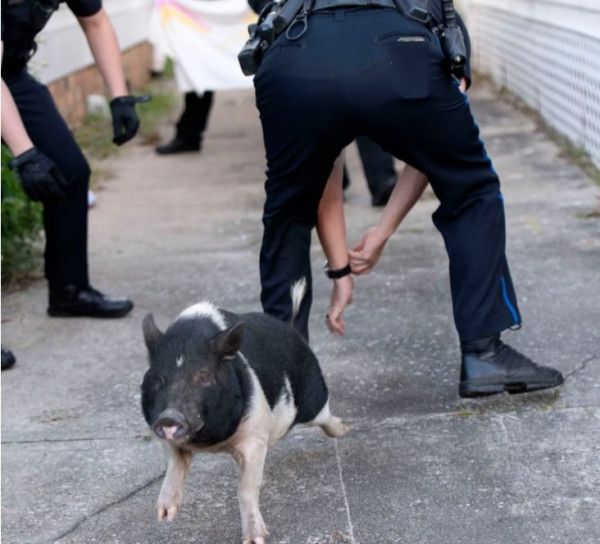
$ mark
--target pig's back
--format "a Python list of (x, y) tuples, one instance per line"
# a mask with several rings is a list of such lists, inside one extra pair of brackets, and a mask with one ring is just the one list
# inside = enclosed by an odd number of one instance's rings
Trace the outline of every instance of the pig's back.
[(294, 423), (307, 423), (314, 420), (328, 400), (328, 391), (317, 358), (300, 334), (289, 325), (271, 316), (261, 313), (253, 313), (238, 315), (223, 311), (229, 325), (241, 320), (245, 323), (245, 330), (240, 351), (256, 374), (262, 387), (269, 406), (273, 409), (286, 390), (286, 377), (291, 388), (297, 412)]

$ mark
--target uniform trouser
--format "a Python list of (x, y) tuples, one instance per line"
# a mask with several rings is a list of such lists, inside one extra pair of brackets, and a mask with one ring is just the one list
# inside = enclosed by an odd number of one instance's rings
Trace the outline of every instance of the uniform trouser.
[(315, 226), (319, 201), (333, 162), (342, 149), (360, 134), (365, 134), (395, 156), (426, 173), (440, 204), (433, 216), (434, 223), (443, 236), (449, 257), (451, 290), (456, 328), (462, 341), (484, 338), (521, 322), (505, 254), (505, 216), (498, 178), (485, 150), (465, 96), (445, 70), (439, 41), (430, 30), (390, 9), (337, 10), (310, 15), (306, 34), (292, 42), (281, 34), (267, 52), (254, 80), (267, 157), (266, 199), (263, 216), (264, 232), (260, 256), (263, 310), (287, 321), (291, 313), (290, 284), (304, 275), (310, 285), (296, 322), (297, 328), (308, 338), (308, 316), (312, 300), (310, 256), (311, 229)]
[(394, 157), (382, 149), (379, 145), (363, 135), (359, 135), (356, 139), (358, 150), (370, 193), (374, 196), (377, 196), (378, 192), (389, 187), (390, 185), (395, 184), (397, 175), (394, 165)]
[(184, 109), (176, 126), (176, 133), (178, 138), (187, 142), (194, 143), (199, 143), (207, 124), (209, 115), (213, 100), (213, 91), (206, 91), (200, 95), (193, 91), (185, 93), (184, 99)]
[(55, 163), (69, 184), (66, 191), (67, 203), (62, 205), (44, 203), (43, 216), (45, 234), (45, 276), (51, 287), (62, 287), (68, 285), (85, 286), (89, 285), (87, 254), (87, 215), (88, 211), (87, 196), (90, 173), (88, 164), (66, 123), (60, 115), (47, 88), (24, 71), (15, 76), (4, 78), (15, 101), (25, 127), (34, 145)]

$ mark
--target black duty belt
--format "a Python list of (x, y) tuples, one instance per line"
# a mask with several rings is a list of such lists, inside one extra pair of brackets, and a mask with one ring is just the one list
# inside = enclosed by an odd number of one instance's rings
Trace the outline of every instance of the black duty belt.
[[(431, 29), (436, 23), (428, 9), (429, 0), (282, 0), (278, 2), (272, 1), (264, 6), (259, 16), (257, 23), (249, 26), (250, 37), (244, 46), (238, 57), (244, 75), (253, 75), (262, 61), (263, 54), (280, 34), (285, 33), (286, 38), (291, 41), (296, 40), (303, 36), (308, 27), (308, 19), (311, 13), (341, 8), (354, 9), (384, 8), (397, 10), (412, 20), (418, 21)], [(451, 3), (453, 0), (443, 0)]]
[(314, 0), (311, 10), (312, 12), (332, 9), (343, 8), (353, 9), (360, 8), (387, 8), (398, 9), (395, 0)]

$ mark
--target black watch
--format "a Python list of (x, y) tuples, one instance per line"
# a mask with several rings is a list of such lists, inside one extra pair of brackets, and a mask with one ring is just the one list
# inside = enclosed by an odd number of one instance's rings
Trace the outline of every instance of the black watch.
[(324, 267), (326, 276), (330, 279), (338, 279), (351, 274), (351, 267), (349, 262), (345, 267), (338, 269), (330, 269), (328, 263), (326, 262)]

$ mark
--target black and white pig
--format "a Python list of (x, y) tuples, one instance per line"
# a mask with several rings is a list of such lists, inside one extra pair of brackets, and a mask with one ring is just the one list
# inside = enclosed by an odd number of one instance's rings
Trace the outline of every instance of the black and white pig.
[[(319, 425), (329, 437), (342, 437), (349, 429), (341, 420), (330, 413), (327, 388), (317, 358), (302, 337), (291, 326), (263, 313), (236, 314), (217, 308), (209, 302), (202, 302), (185, 309), (163, 334), (157, 327), (150, 313), (143, 321), (143, 331), (150, 364), (142, 382), (142, 408), (145, 419), (164, 446), (167, 468), (158, 500), (158, 518), (172, 520), (182, 504), (184, 482), (194, 452), (224, 452), (232, 454), (240, 469), (238, 495), (244, 544), (264, 544), (267, 530), (259, 509), (259, 494), (267, 450), (279, 440), (296, 424)], [(305, 292), (305, 282), (301, 280), (291, 288), (295, 313)]]

